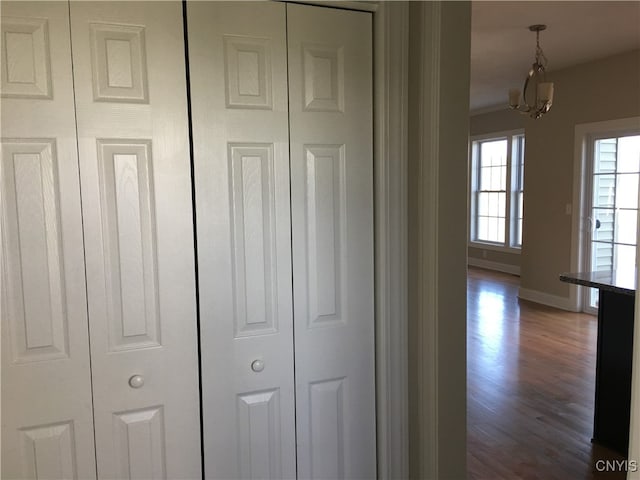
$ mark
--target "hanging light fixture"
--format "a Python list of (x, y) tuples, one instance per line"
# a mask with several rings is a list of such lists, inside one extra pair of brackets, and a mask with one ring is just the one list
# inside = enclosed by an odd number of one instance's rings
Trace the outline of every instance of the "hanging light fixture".
[(524, 114), (528, 114), (532, 118), (537, 119), (549, 111), (552, 105), (553, 100), (554, 86), (552, 82), (546, 82), (545, 68), (547, 64), (547, 59), (539, 43), (539, 38), (540, 32), (546, 29), (546, 25), (539, 24), (529, 26), (529, 30), (536, 33), (536, 46), (535, 61), (532, 65), (525, 80), (522, 95), (518, 89), (509, 89), (509, 102), (510, 108)]

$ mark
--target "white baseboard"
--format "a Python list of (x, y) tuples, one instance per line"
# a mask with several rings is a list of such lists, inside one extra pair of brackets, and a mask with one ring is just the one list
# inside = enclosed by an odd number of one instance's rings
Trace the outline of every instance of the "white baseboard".
[(520, 267), (516, 265), (506, 264), (473, 257), (468, 257), (467, 262), (469, 266), (471, 266), (508, 273), (510, 274), (520, 276)]
[(545, 305), (568, 311), (575, 312), (579, 311), (569, 297), (561, 297), (534, 290), (527, 289), (519, 287), (518, 297), (522, 299)]

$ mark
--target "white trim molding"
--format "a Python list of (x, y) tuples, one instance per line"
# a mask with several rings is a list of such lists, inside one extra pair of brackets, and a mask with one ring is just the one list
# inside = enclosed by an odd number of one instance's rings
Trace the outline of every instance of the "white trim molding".
[(409, 466), (408, 368), (407, 257), (407, 176), (408, 40), (409, 7), (407, 2), (383, 2), (374, 14), (374, 135), (376, 219), (375, 245), (376, 299), (376, 358), (378, 479), (393, 479), (408, 478)]
[(410, 2), (409, 77), (409, 283), (409, 342), (410, 478), (464, 478), (466, 474), (466, 301), (467, 215), (467, 168), (470, 23), (470, 2)]
[[(379, 2), (375, 1), (360, 1), (356, 0), (352, 1), (348, 0), (293, 0), (292, 3), (298, 3), (319, 6), (359, 11), (372, 12), (376, 12), (379, 7)], [(276, 0), (279, 1), (283, 1), (287, 2), (292, 0)]]
[(521, 299), (548, 306), (572, 312), (578, 312), (579, 310), (574, 306), (570, 297), (563, 297), (550, 294), (547, 293), (520, 287), (518, 293), (518, 297)]
[(468, 257), (467, 261), (469, 266), (471, 266), (510, 274), (520, 276), (520, 266), (516, 265), (508, 264), (481, 259), (473, 257)]

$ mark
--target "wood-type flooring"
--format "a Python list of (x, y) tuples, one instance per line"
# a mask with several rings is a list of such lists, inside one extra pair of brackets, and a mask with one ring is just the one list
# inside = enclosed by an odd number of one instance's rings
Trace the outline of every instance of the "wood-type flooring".
[(561, 480), (600, 479), (625, 479), (624, 470), (599, 472), (605, 465), (602, 461), (624, 460), (619, 455), (591, 443), (593, 424), (597, 323), (595, 316), (567, 312), (518, 299), (519, 277), (475, 268), (470, 268), (468, 276), (467, 367), (467, 456), (468, 478), (472, 480), (527, 479)]

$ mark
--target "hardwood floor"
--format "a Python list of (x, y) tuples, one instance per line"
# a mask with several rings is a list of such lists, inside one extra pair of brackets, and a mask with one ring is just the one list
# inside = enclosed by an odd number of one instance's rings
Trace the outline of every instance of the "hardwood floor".
[(590, 443), (593, 421), (597, 320), (594, 316), (566, 312), (517, 299), (519, 278), (511, 275), (470, 268), (468, 278), (467, 379), (467, 458), (469, 479), (625, 479), (625, 472), (596, 472), (597, 460), (622, 460), (621, 456)]

